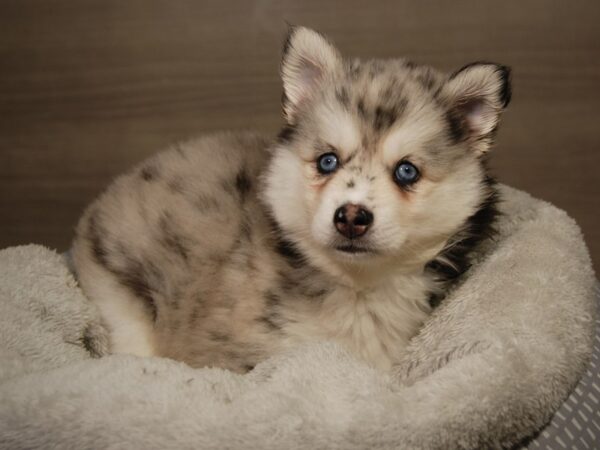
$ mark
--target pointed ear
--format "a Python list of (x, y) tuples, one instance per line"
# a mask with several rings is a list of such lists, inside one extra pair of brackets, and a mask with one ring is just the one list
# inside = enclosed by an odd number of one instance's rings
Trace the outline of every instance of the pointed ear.
[(511, 97), (510, 72), (509, 67), (491, 63), (473, 63), (462, 68), (452, 75), (441, 89), (439, 97), (446, 108), (452, 137), (457, 142), (466, 142), (472, 149), (480, 154), (484, 153), (489, 149), (502, 112), (509, 102)]
[(291, 27), (287, 38), (284, 47), (281, 65), (281, 74), (284, 92), (282, 101), (284, 113), (288, 122), (293, 123), (296, 112), (316, 94), (322, 82), (340, 69), (342, 59), (337, 49), (326, 40), (321, 34), (304, 27)]

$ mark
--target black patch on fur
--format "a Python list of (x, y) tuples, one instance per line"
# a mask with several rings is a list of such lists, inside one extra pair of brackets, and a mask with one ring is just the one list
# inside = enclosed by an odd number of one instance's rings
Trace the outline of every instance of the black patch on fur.
[(306, 265), (307, 261), (306, 258), (297, 247), (297, 245), (284, 236), (284, 232), (275, 219), (269, 212), (267, 216), (272, 235), (274, 239), (274, 249), (277, 254), (281, 255), (288, 264), (293, 268), (300, 268)]
[(336, 90), (335, 95), (338, 102), (347, 109), (349, 107), (350, 103), (350, 98), (348, 92), (348, 91), (345, 87), (341, 87), (337, 89)]
[(133, 294), (143, 300), (154, 322), (157, 318), (157, 308), (153, 298), (151, 290), (144, 271), (144, 265), (138, 261), (125, 255), (121, 255), (125, 260), (125, 268), (115, 267), (108, 259), (108, 253), (106, 249), (105, 243), (102, 239), (101, 235), (107, 236), (100, 224), (96, 213), (91, 216), (88, 223), (88, 237), (92, 246), (92, 252), (98, 264), (116, 276), (119, 282), (126, 287), (131, 290)]
[(89, 353), (92, 358), (99, 358), (102, 356), (96, 347), (94, 343), (94, 338), (91, 331), (89, 327), (85, 329), (83, 334), (81, 338), (81, 343), (85, 350)]
[(282, 128), (277, 137), (277, 141), (282, 144), (284, 144), (292, 142), (297, 132), (296, 126), (289, 124)]
[(285, 57), (289, 51), (291, 47), (291, 41), (293, 36), (296, 31), (296, 27), (292, 25), (291, 24), (288, 28), (288, 32), (285, 39), (283, 44), (282, 53), (283, 59), (285, 59)]
[(499, 65), (498, 68), (502, 82), (502, 87), (500, 91), (500, 100), (502, 103), (503, 107), (507, 107), (511, 100), (512, 96), (511, 73), (510, 67), (502, 65)]
[(482, 65), (488, 65), (497, 66), (497, 64), (495, 63), (490, 62), (486, 61), (474, 61), (476, 62), (469, 63), (461, 67), (457, 70), (456, 70), (450, 75), (449, 79), (453, 79), (459, 74), (462, 72), (475, 66)]
[(280, 236), (276, 243), (276, 252), (280, 255), (285, 258), (289, 265), (295, 268), (299, 268), (305, 265), (305, 258), (294, 243)]
[(282, 318), (277, 309), (281, 301), (280, 297), (272, 291), (268, 290), (264, 295), (264, 301), (265, 313), (256, 320), (264, 324), (271, 330), (280, 330), (282, 326), (281, 322)]
[(321, 277), (321, 272), (308, 265), (300, 269), (284, 270), (279, 270), (278, 275), (277, 292), (281, 293), (285, 296), (289, 296), (299, 298), (303, 298), (307, 300), (321, 299), (330, 292), (330, 287), (328, 282)]
[[(358, 151), (356, 150), (351, 153), (350, 153), (344, 162), (344, 165), (349, 165), (352, 161), (358, 154)], [(337, 151), (336, 149), (332, 147), (335, 152), (337, 153)]]
[(270, 290), (266, 292), (264, 296), (265, 300), (265, 306), (269, 309), (271, 309), (279, 305), (281, 300), (279, 296)]
[(140, 171), (140, 175), (143, 180), (149, 182), (154, 180), (159, 177), (157, 176), (159, 175), (158, 170), (155, 166), (146, 166)]
[(153, 297), (151, 289), (142, 263), (134, 259), (130, 259), (127, 268), (122, 271), (114, 271), (121, 283), (127, 287), (138, 297), (144, 300), (146, 306), (151, 315), (153, 322), (156, 322), (158, 314), (157, 313), (157, 307)]
[(463, 116), (455, 109), (452, 109), (446, 112), (446, 119), (448, 127), (448, 135), (452, 143), (456, 144), (463, 141), (466, 137), (467, 132), (465, 120)]
[(242, 200), (243, 201), (252, 188), (252, 182), (249, 177), (245, 169), (241, 169), (236, 176), (235, 182), (235, 186)]
[(375, 110), (373, 126), (376, 131), (382, 131), (389, 128), (397, 119), (397, 114), (395, 108), (385, 108), (378, 106)]
[[(390, 128), (398, 118), (405, 110), (408, 104), (408, 100), (396, 94), (396, 98), (387, 95), (383, 95), (386, 105), (378, 105), (374, 110), (366, 108), (364, 101), (364, 99), (359, 99), (356, 106), (358, 114), (362, 119), (369, 123), (371, 123), (375, 131), (380, 132)], [(392, 88), (388, 86), (385, 91), (391, 91)], [(364, 141), (362, 146), (365, 146)]]
[(347, 184), (348, 189), (349, 188), (351, 188), (355, 187), (355, 183), (354, 180), (350, 180)]
[(298, 287), (300, 283), (294, 278), (289, 274), (284, 271), (279, 271), (279, 287), (282, 292), (288, 293), (292, 291)]
[(279, 318), (279, 315), (277, 314), (272, 313), (268, 313), (258, 318), (258, 321), (265, 325), (269, 330), (273, 331), (277, 330), (281, 330), (281, 325), (275, 321)]
[(185, 261), (187, 261), (189, 257), (189, 251), (184, 243), (184, 239), (173, 229), (172, 223), (172, 219), (169, 213), (165, 212), (159, 220), (159, 227), (161, 234), (160, 242), (164, 245), (165, 248), (177, 254)]
[(400, 89), (398, 85), (397, 80), (393, 79), (392, 79), (381, 92), (381, 95), (383, 99), (391, 99), (397, 96), (400, 91)]
[(288, 115), (286, 111), (286, 108), (289, 103), (289, 98), (284, 90), (281, 95), (281, 101), (284, 118), (285, 117), (289, 116)]
[[(437, 257), (426, 265), (426, 270), (433, 274), (438, 281), (448, 284), (452, 284), (471, 267), (471, 259), (473, 251), (485, 240), (493, 238), (496, 233), (494, 225), (499, 213), (497, 206), (499, 200), (494, 178), (487, 176), (483, 182), (482, 189), (488, 193), (476, 212), (467, 219), (462, 229), (451, 238), (450, 238), (446, 247)], [(437, 306), (444, 296), (432, 294), (430, 302), (433, 306)]]
[(435, 83), (435, 79), (431, 71), (429, 70), (424, 70), (424, 71), (416, 75), (416, 78), (419, 83), (423, 88), (427, 90), (431, 90), (434, 87)]
[(357, 103), (357, 111), (360, 116), (364, 119), (368, 118), (367, 117), (367, 114), (365, 106), (364, 101), (363, 99), (359, 99)]

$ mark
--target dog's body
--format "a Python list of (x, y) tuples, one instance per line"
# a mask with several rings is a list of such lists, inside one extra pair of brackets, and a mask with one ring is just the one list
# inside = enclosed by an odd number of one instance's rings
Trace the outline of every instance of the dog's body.
[(332, 45), (311, 30), (297, 28), (290, 33), (282, 65), (287, 125), (275, 143), (253, 134), (222, 134), (182, 144), (147, 161), (120, 178), (86, 211), (79, 224), (72, 254), (83, 291), (97, 303), (111, 333), (112, 351), (172, 357), (194, 366), (219, 366), (243, 373), (270, 355), (303, 342), (325, 339), (338, 341), (376, 367), (388, 369), (400, 359), (407, 344), (429, 314), (431, 297), (442, 296), (449, 283), (468, 267), (470, 251), (489, 234), (494, 216), (495, 193), (482, 161), (509, 96), (508, 70), (500, 65), (482, 64), (468, 66), (450, 77), (403, 61), (344, 61)]

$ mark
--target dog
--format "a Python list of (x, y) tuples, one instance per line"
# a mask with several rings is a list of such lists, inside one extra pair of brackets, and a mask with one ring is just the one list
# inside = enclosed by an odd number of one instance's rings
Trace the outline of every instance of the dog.
[(285, 42), (281, 65), (285, 127), (273, 140), (251, 132), (215, 134), (172, 146), (117, 178), (98, 199), (87, 208), (77, 226), (72, 251), (77, 277), (85, 294), (97, 305), (110, 334), (111, 352), (174, 358), (195, 367), (218, 367), (245, 374), (266, 358), (304, 343), (325, 340), (334, 340), (371, 366), (387, 372), (400, 362), (407, 346), (437, 304), (471, 266), (474, 252), (493, 235), (498, 196), (494, 182), (485, 165), (502, 113), (510, 101), (510, 69), (503, 65), (483, 62), (470, 64), (449, 75), (404, 59), (376, 60), (346, 59), (323, 35), (304, 27), (292, 27)]

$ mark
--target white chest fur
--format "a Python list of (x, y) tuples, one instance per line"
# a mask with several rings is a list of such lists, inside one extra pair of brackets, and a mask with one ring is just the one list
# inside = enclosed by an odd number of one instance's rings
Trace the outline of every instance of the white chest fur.
[(309, 327), (301, 331), (308, 333), (315, 333), (322, 338), (331, 339), (339, 342), (374, 366), (384, 370), (389, 370), (394, 362), (399, 361), (410, 339), (418, 330), (428, 316), (430, 309), (426, 294), (428, 289), (427, 282), (423, 277), (413, 276), (399, 276), (382, 283), (374, 288), (357, 291), (344, 287), (339, 287), (325, 299), (317, 316), (311, 318)]

